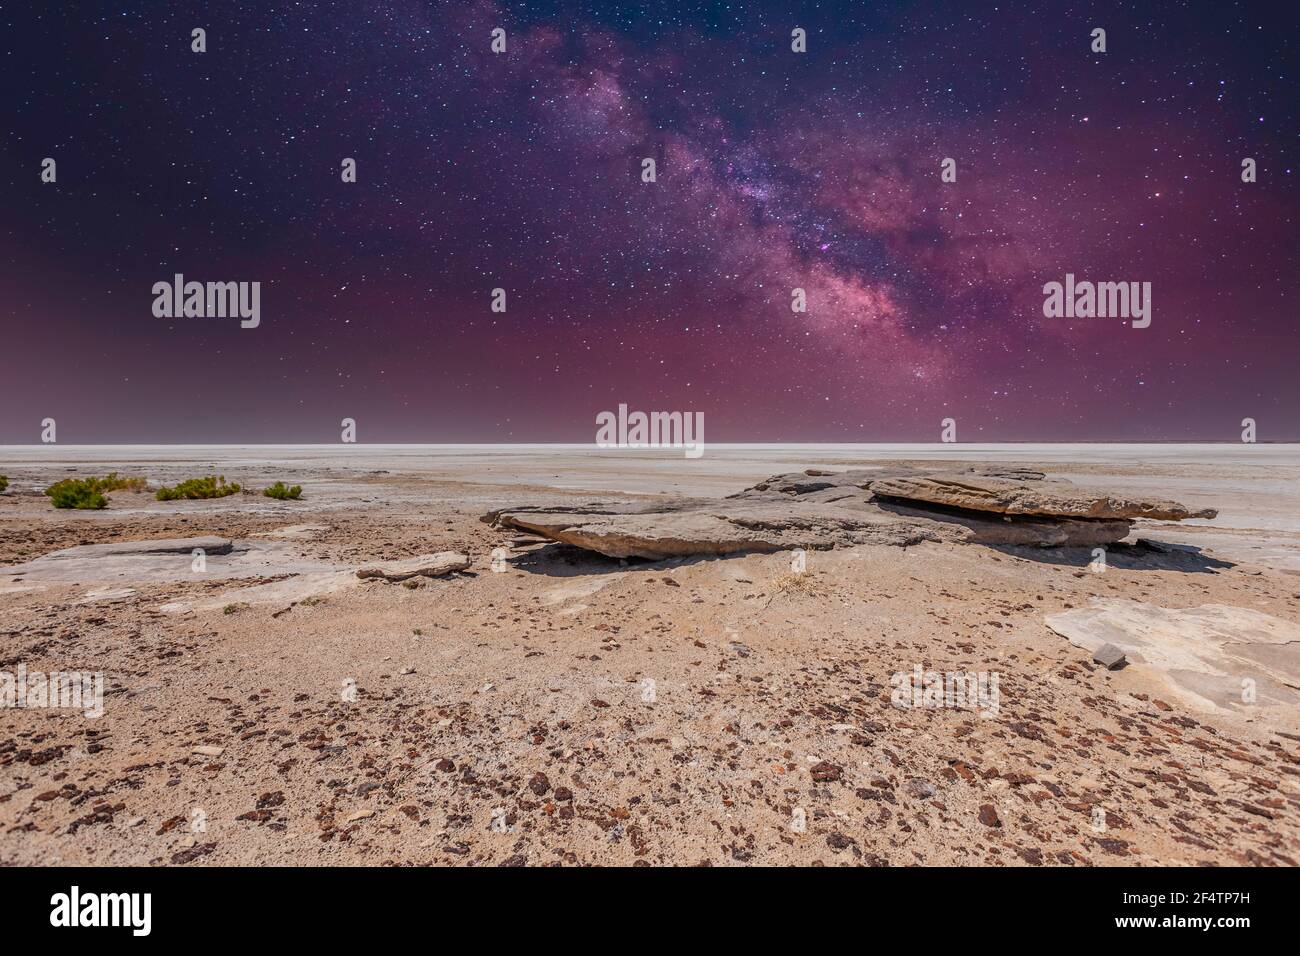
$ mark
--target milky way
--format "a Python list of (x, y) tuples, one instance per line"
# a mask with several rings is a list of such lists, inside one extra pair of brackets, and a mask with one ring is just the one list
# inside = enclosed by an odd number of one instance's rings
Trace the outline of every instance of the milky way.
[[(1243, 417), (1257, 419), (1260, 440), (1300, 439), (1300, 281), (1294, 155), (1297, 134), (1295, 20), (1266, 5), (764, 3), (292, 4), (272, 2), (190, 13), (152, 2), (1, 8), (9, 129), (4, 138), (0, 245), (5, 393), (0, 442), (37, 442), (41, 418), (57, 418), (62, 442), (333, 441), (349, 416), (363, 441), (592, 441), (596, 413), (619, 406), (704, 412), (711, 441), (938, 441), (941, 419), (956, 418), (959, 440), (1236, 440)], [(154, 317), (150, 287), (174, 276), (262, 282), (262, 323)], [(1044, 317), (1043, 285), (1066, 277), (1152, 283), (1152, 323)], [(57, 182), (41, 182), (43, 158), (57, 159)], [(341, 181), (343, 158), (356, 158), (357, 182)], [(1107, 52), (1092, 52), (1090, 31), (1105, 28)], [(207, 52), (191, 51), (192, 28), (206, 30)], [(791, 51), (794, 28), (807, 30), (807, 53)], [(490, 310), (492, 289), (506, 289), (507, 311)], [(491, 52), (493, 28), (506, 30), (506, 52)], [(1246, 157), (1257, 161), (1257, 182), (1241, 181)], [(793, 289), (805, 290), (807, 312), (791, 311)], [(643, 159), (655, 159), (657, 181), (642, 182)], [(956, 181), (942, 181), (943, 159), (955, 159)]]

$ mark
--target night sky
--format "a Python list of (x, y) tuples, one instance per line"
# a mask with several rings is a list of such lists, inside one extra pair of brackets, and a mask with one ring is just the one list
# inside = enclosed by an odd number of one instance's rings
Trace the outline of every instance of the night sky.
[[(37, 443), (43, 417), (57, 419), (59, 442), (331, 442), (350, 416), (361, 442), (593, 442), (597, 412), (618, 408), (704, 412), (706, 441), (938, 441), (942, 418), (956, 418), (959, 441), (1238, 440), (1243, 417), (1257, 419), (1259, 441), (1300, 440), (1300, 210), (1295, 188), (1300, 112), (1296, 5), (1227, 2), (1130, 3), (646, 2), (53, 3), (0, 1), (0, 443)], [(261, 281), (261, 326), (246, 330), (231, 318), (155, 318), (151, 286), (178, 273), (197, 281)], [(1043, 317), (1043, 285), (1069, 273), (1081, 280), (1152, 282), (1152, 323)], [(207, 53), (191, 52), (192, 28), (207, 30)], [(657, 160), (657, 183), (641, 182), (642, 158)], [(792, 288), (806, 289), (808, 312), (791, 312)], [(341, 182), (343, 158), (356, 158), (358, 182)], [(793, 28), (807, 30), (807, 53), (791, 52)], [(1093, 28), (1106, 29), (1107, 53), (1090, 51)], [(507, 30), (506, 53), (489, 50), (495, 26)], [(57, 182), (41, 183), (43, 158), (57, 160)], [(943, 158), (957, 160), (957, 182), (940, 181)], [(1242, 183), (1244, 157), (1256, 159), (1258, 182)], [(489, 309), (495, 287), (507, 290), (505, 314)]]

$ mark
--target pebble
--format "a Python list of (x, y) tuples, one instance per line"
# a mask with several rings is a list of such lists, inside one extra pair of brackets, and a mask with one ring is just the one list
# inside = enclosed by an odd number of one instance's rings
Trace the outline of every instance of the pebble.
[(811, 768), (812, 779), (816, 782), (834, 782), (840, 780), (842, 775), (841, 768), (826, 761), (822, 761)]
[(904, 786), (904, 791), (909, 795), (921, 799), (927, 799), (934, 796), (937, 792), (935, 786), (927, 780), (920, 778), (910, 778)]

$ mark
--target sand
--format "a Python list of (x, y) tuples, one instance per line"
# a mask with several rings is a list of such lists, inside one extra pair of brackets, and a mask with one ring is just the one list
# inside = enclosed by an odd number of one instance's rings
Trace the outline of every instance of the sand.
[[(0, 449), (0, 472), (11, 478), (0, 511), (0, 670), (102, 672), (106, 691), (100, 718), (67, 708), (0, 708), (0, 864), (622, 864), (1294, 865), (1300, 858), (1300, 724), (1295, 706), (1208, 699), (1152, 664), (1107, 671), (1045, 621), (1101, 599), (1170, 610), (1226, 605), (1294, 627), (1300, 619), (1300, 453), (1296, 446), (929, 446), (713, 446), (697, 461), (675, 453), (548, 447), (50, 447)], [(804, 574), (793, 571), (791, 553), (629, 564), (554, 544), (492, 561), (509, 537), (478, 521), (482, 512), (515, 504), (731, 493), (770, 475), (805, 468), (867, 467), (892, 461), (1013, 463), (1121, 492), (1221, 509), (1216, 520), (1140, 524), (1132, 536), (1194, 546), (1197, 550), (1115, 549), (1097, 574), (1088, 550), (932, 545), (810, 551)], [(298, 503), (242, 494), (214, 501), (157, 502), (148, 494), (116, 492), (103, 512), (56, 511), (34, 490), (60, 478), (112, 470), (165, 483), (212, 472), (255, 488), (280, 480), (304, 486)], [(890, 681), (917, 670), (998, 676), (998, 706), (897, 707)], [(195, 571), (190, 554), (41, 559), (58, 548), (205, 535), (237, 542)], [(443, 551), (469, 554), (467, 573), (403, 585), (355, 578), (359, 566)]]

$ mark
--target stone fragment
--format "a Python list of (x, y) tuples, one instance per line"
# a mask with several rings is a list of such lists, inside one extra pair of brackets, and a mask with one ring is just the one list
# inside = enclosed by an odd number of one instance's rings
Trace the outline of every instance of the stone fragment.
[(811, 767), (811, 773), (812, 779), (816, 782), (834, 782), (840, 780), (842, 775), (841, 768), (826, 761), (822, 761)]
[(906, 783), (903, 789), (909, 795), (918, 799), (927, 799), (934, 796), (937, 791), (933, 784), (926, 780), (921, 778), (911, 778)]
[(382, 579), (392, 582), (404, 581), (418, 576), (429, 577), (436, 577), (467, 569), (470, 565), (470, 559), (465, 554), (451, 551), (444, 551), (362, 568), (356, 571), (356, 577), (363, 579)]
[(1110, 670), (1116, 669), (1127, 663), (1124, 652), (1111, 643), (1105, 643), (1094, 652), (1093, 661)]

